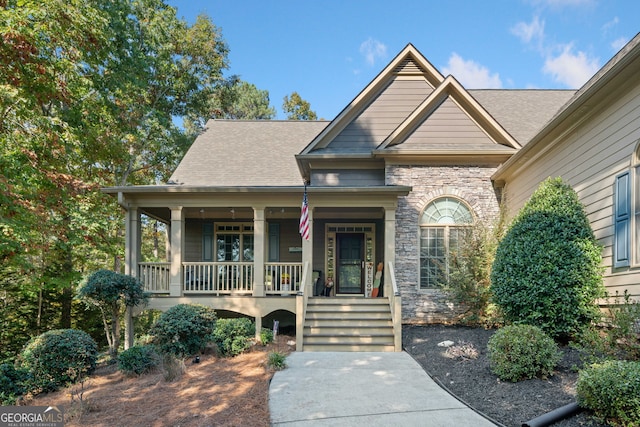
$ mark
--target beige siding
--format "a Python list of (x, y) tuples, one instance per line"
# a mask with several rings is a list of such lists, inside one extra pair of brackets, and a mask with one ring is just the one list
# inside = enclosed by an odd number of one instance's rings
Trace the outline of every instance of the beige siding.
[(203, 237), (202, 239), (203, 223), (201, 220), (187, 220), (185, 223), (185, 249), (183, 257), (183, 261), (188, 262), (198, 262), (202, 261), (202, 255), (203, 251), (202, 249)]
[(455, 101), (449, 97), (401, 144), (400, 151), (404, 148), (415, 150), (430, 148), (434, 148), (434, 146), (443, 146), (479, 144), (486, 143), (486, 144), (495, 145), (491, 138), (481, 129)]
[[(640, 85), (614, 103), (586, 120), (576, 128), (559, 144), (529, 164), (508, 181), (506, 190), (509, 216), (513, 216), (522, 206), (541, 182), (548, 177), (560, 176), (575, 189), (584, 205), (596, 236), (603, 246), (603, 263), (605, 270), (605, 283), (610, 292), (629, 290), (632, 294), (640, 296), (640, 266), (612, 271), (613, 217), (614, 183), (616, 175), (630, 168), (632, 155), (640, 137)], [(636, 195), (640, 188), (635, 188)]]
[(385, 182), (384, 169), (357, 169), (353, 170), (337, 169), (335, 170), (324, 170), (312, 171), (311, 184), (314, 186), (371, 186), (384, 185)]
[(375, 100), (332, 141), (328, 148), (340, 150), (345, 148), (350, 151), (376, 148), (397, 126), (402, 123), (411, 112), (415, 110), (420, 103), (426, 99), (433, 89), (424, 79), (408, 80), (396, 78), (383, 91)]

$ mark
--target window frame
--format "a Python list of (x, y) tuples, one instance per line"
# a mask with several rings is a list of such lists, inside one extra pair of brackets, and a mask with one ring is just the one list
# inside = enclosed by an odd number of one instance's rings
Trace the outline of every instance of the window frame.
[[(444, 195), (435, 198), (425, 205), (424, 209), (421, 211), (418, 222), (418, 276), (417, 287), (419, 292), (432, 292), (442, 289), (441, 285), (426, 283), (423, 287), (423, 260), (430, 259), (427, 257), (423, 257), (423, 253), (430, 249), (423, 246), (423, 232), (426, 230), (443, 230), (443, 234), (444, 262), (445, 270), (444, 275), (448, 278), (449, 273), (451, 249), (451, 235), (453, 229), (457, 230), (470, 229), (475, 223), (475, 217), (473, 211), (467, 202), (458, 197), (449, 195)], [(464, 208), (466, 212), (464, 216), (468, 216), (469, 222), (449, 222), (445, 223), (431, 222), (423, 222), (423, 217), (429, 208), (440, 201), (448, 202), (449, 200), (453, 200), (458, 203), (458, 207)], [(436, 235), (435, 239), (439, 239)], [(459, 241), (459, 235), (457, 240)]]

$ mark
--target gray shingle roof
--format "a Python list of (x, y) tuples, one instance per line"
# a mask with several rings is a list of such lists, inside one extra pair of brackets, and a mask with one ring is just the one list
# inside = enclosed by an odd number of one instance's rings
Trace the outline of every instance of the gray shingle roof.
[(193, 186), (295, 186), (303, 184), (295, 157), (311, 140), (327, 126), (328, 122), (324, 121), (249, 121), (211, 120), (206, 124), (206, 129), (194, 142), (169, 180), (170, 183)]
[(524, 147), (532, 138), (577, 91), (573, 90), (507, 89), (477, 89), (468, 91), (504, 128), (508, 132)]

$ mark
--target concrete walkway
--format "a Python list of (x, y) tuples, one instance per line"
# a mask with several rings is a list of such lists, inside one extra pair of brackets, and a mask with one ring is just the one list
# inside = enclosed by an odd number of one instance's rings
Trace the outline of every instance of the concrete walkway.
[(348, 352), (294, 352), (287, 357), (287, 369), (276, 372), (271, 382), (269, 393), (269, 404), (272, 426), (368, 426), (413, 426), (458, 427), (462, 426), (491, 427), (495, 425), (460, 402), (435, 383), (408, 353)]

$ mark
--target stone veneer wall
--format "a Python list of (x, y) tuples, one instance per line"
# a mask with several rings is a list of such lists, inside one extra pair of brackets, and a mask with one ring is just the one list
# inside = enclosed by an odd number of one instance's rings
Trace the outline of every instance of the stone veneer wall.
[(409, 185), (414, 189), (409, 195), (400, 199), (396, 213), (396, 247), (395, 270), (398, 286), (402, 296), (402, 311), (403, 323), (423, 324), (428, 323), (444, 323), (452, 321), (459, 312), (454, 305), (448, 302), (443, 292), (436, 290), (419, 290), (419, 230), (418, 221), (426, 205), (440, 196), (453, 196), (461, 199), (469, 205), (476, 219), (492, 225), (499, 214), (499, 199), (490, 177), (495, 171), (497, 167), (473, 166), (438, 166), (406, 165), (388, 165), (386, 169), (386, 185)]

